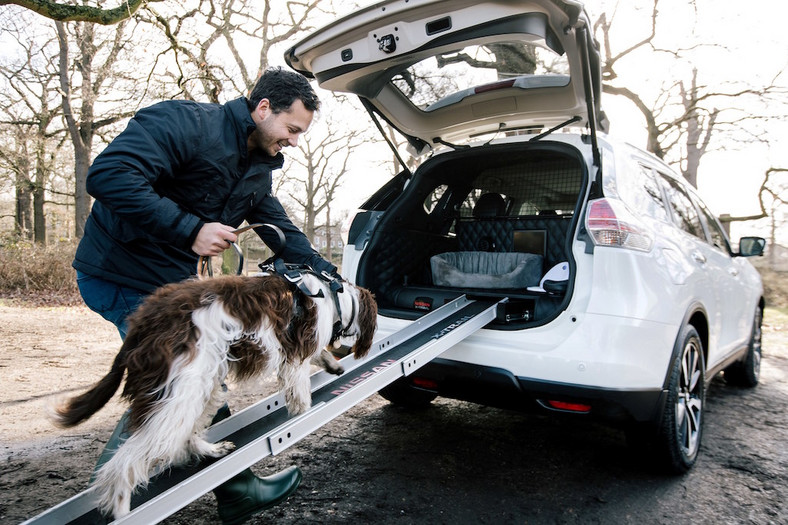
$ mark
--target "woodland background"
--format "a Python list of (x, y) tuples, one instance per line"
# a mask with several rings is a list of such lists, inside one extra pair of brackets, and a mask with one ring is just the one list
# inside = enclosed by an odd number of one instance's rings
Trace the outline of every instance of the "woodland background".
[[(247, 92), (265, 68), (283, 64), (283, 51), (311, 30), (360, 7), (353, 0), (146, 0), (84, 0), (64, 1), (0, 0), (0, 223), (0, 290), (15, 294), (65, 288), (53, 266), (68, 264), (92, 204), (84, 183), (92, 159), (118, 134), (137, 109), (164, 99), (177, 98), (223, 103)], [(702, 0), (587, 1), (603, 59), (604, 105), (626, 108), (611, 116), (612, 130), (638, 128), (631, 141), (665, 160), (697, 188), (706, 163), (726, 152), (753, 159), (737, 177), (749, 181), (752, 189), (734, 198), (751, 203), (746, 209), (722, 210), (721, 220), (732, 228), (734, 244), (739, 235), (758, 233), (769, 240), (764, 266), (775, 271), (788, 270), (787, 239), (781, 237), (788, 210), (788, 172), (784, 141), (788, 128), (788, 83), (784, 50), (765, 47), (748, 62), (742, 62), (739, 44), (763, 38), (759, 27), (746, 25), (754, 16), (740, 3)], [(377, 186), (401, 169), (356, 99), (320, 91), (325, 105), (314, 125), (289, 156), (284, 176), (276, 178), (275, 191), (322, 255), (339, 263), (349, 215)], [(706, 174), (699, 189), (704, 198), (725, 183), (724, 173)], [(388, 135), (411, 167), (417, 160), (408, 156), (403, 139), (387, 128)], [(768, 0), (756, 14), (758, 20), (779, 2)], [(731, 36), (724, 28), (733, 21), (740, 24)], [(705, 198), (715, 212), (714, 198)], [(249, 249), (259, 249), (249, 237)], [(12, 267), (31, 267), (22, 273)]]

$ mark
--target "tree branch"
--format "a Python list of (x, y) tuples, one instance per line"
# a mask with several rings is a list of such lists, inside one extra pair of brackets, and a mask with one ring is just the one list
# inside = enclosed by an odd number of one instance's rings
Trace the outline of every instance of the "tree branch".
[(104, 25), (112, 25), (130, 18), (145, 2), (155, 2), (164, 0), (123, 0), (118, 7), (107, 9), (82, 5), (75, 5), (63, 4), (49, 0), (0, 0), (0, 6), (7, 5), (18, 5), (50, 19), (61, 22), (75, 21), (88, 22)]

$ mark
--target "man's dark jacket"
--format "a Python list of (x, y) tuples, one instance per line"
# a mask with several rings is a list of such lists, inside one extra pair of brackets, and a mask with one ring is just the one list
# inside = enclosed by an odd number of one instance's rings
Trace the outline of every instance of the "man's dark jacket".
[[(306, 237), (289, 219), (281, 204), (272, 194), (272, 171), (283, 166), (283, 154), (271, 157), (259, 150), (248, 152), (247, 138), (255, 128), (246, 99), (242, 97), (223, 105), (178, 101), (162, 102), (139, 111), (126, 128), (95, 160), (88, 173), (87, 189), (95, 200), (73, 263), (74, 268), (83, 273), (147, 292), (167, 283), (178, 282), (195, 274), (198, 256), (190, 249), (200, 229), (206, 222), (218, 222), (237, 227), (244, 221), (271, 223), (282, 229), (287, 240), (283, 258), (289, 262), (311, 264), (316, 270), (333, 272), (337, 269), (317, 254)], [(278, 247), (277, 236), (266, 228), (259, 231), (269, 246)]]

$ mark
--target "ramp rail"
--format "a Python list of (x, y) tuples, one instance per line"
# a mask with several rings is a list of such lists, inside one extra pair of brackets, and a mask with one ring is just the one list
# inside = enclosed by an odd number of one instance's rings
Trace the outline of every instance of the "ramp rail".
[[(167, 470), (154, 477), (146, 488), (133, 495), (131, 513), (111, 523), (156, 523), (166, 518), (250, 466), (269, 456), (278, 454), (396, 380), (411, 374), (446, 350), (474, 333), (495, 319), (500, 302), (471, 300), (461, 296), (415, 321), (405, 328), (373, 343), (370, 353), (360, 361), (350, 355), (340, 360), (346, 372), (338, 377), (321, 370), (311, 376), (312, 406), (306, 413), (291, 417), (287, 414), (282, 393), (274, 394), (214, 425), (205, 432), (208, 441), (230, 440), (237, 448), (223, 458)], [(98, 512), (94, 491), (90, 488), (26, 521), (21, 525), (103, 524), (110, 521)]]

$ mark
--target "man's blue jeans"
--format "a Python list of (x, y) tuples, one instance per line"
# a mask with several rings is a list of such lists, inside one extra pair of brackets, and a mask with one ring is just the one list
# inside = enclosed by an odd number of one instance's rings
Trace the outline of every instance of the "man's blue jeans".
[(81, 296), (88, 307), (116, 326), (122, 339), (126, 338), (127, 329), (126, 318), (136, 310), (149, 293), (132, 288), (126, 287), (77, 271), (77, 283)]

